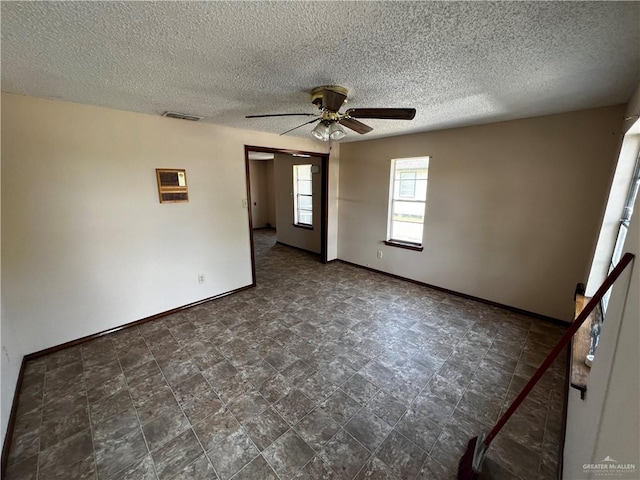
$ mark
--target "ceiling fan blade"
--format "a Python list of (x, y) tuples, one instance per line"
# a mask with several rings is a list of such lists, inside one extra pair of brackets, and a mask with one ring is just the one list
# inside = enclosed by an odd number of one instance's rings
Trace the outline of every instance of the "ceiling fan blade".
[(286, 134), (303, 126), (316, 122), (320, 120), (319, 116), (318, 118), (312, 120), (308, 122), (306, 122), (293, 128), (282, 133), (279, 135), (281, 136)]
[(365, 134), (373, 130), (373, 128), (359, 121), (352, 118), (344, 117), (339, 120), (340, 124), (360, 134)]
[(281, 114), (274, 114), (254, 115), (250, 115), (244, 117), (246, 118), (262, 118), (269, 117), (290, 116), (317, 116), (316, 114), (306, 113), (285, 113)]
[(355, 108), (347, 110), (346, 115), (355, 118), (387, 119), (408, 120), (412, 120), (415, 116), (416, 112), (416, 108)]
[(324, 89), (323, 94), (323, 107), (330, 111), (337, 112), (345, 101), (347, 96), (341, 93), (328, 89)]

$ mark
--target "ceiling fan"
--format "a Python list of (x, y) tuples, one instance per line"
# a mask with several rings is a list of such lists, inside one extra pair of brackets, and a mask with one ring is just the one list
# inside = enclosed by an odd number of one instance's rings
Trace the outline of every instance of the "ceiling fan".
[(256, 115), (249, 115), (244, 118), (257, 118), (287, 116), (313, 116), (313, 119), (284, 132), (280, 135), (286, 134), (303, 126), (318, 122), (317, 126), (311, 132), (314, 137), (323, 141), (338, 140), (347, 135), (342, 126), (346, 127), (360, 134), (366, 134), (374, 129), (356, 119), (358, 118), (402, 120), (413, 120), (416, 112), (415, 108), (351, 108), (342, 113), (338, 112), (347, 99), (348, 91), (345, 87), (333, 85), (314, 87), (311, 92), (311, 102), (320, 109), (320, 114), (304, 113), (291, 113)]

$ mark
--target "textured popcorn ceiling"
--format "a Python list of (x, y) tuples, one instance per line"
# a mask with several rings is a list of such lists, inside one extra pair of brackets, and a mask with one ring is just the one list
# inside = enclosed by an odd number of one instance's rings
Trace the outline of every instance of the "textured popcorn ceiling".
[[(305, 121), (304, 116), (275, 119), (244, 119), (249, 114), (317, 111), (308, 99), (311, 87), (337, 83), (350, 89), (349, 107), (416, 107), (415, 121), (365, 120), (375, 130), (363, 137), (352, 131), (344, 141), (547, 114), (626, 102), (636, 84), (640, 67), (640, 3), (515, 2), (511, 3), (345, 2), (2, 2), (2, 87), (4, 91), (155, 114), (171, 110), (204, 116), (204, 122), (279, 133)], [(307, 136), (312, 127), (306, 126), (290, 134)]]

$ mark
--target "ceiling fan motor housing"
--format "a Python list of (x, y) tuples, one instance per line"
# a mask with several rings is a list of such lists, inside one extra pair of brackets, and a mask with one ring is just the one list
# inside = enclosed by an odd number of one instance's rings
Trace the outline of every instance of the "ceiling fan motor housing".
[(311, 92), (311, 102), (315, 105), (320, 109), (324, 109), (323, 95), (324, 91), (328, 90), (344, 95), (345, 97), (348, 95), (348, 91), (345, 87), (334, 85), (328, 85), (326, 86), (321, 86), (313, 88)]

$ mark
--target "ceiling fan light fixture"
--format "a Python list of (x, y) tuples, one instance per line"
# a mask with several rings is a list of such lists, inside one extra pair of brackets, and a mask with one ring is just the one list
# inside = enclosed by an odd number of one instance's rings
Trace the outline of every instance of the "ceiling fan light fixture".
[(311, 132), (313, 136), (319, 140), (324, 141), (328, 141), (329, 139), (330, 132), (329, 131), (329, 126), (324, 122), (320, 122)]
[(329, 129), (329, 139), (334, 140), (339, 140), (345, 137), (347, 135), (346, 134), (345, 130), (341, 127), (339, 123), (335, 122), (334, 122), (330, 124)]

